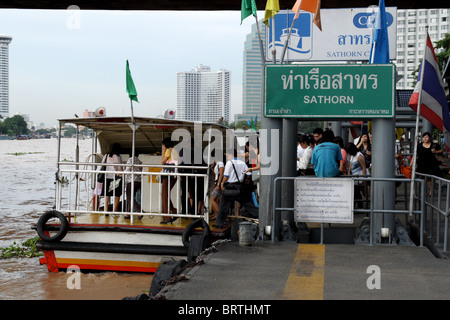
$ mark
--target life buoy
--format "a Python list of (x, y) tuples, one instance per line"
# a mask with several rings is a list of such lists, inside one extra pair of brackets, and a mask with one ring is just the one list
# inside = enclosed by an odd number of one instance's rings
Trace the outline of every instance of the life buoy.
[[(37, 232), (40, 238), (45, 241), (51, 242), (55, 242), (59, 241), (63, 239), (67, 233), (69, 226), (68, 222), (65, 216), (60, 212), (55, 210), (51, 210), (44, 213), (39, 219), (37, 223)], [(60, 221), (60, 227), (58, 232), (53, 236), (49, 236), (45, 233), (45, 229), (46, 223), (52, 218), (58, 218)]]
[(204, 219), (197, 219), (188, 225), (183, 231), (182, 238), (182, 242), (185, 247), (189, 247), (190, 242), (190, 238), (196, 228), (201, 227), (203, 230), (203, 234), (201, 234), (205, 237), (209, 237), (211, 232), (209, 226)]

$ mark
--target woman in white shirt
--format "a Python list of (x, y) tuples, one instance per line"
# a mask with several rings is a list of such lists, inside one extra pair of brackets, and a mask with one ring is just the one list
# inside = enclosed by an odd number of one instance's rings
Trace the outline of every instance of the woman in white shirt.
[[(345, 150), (347, 153), (347, 158), (349, 162), (349, 173), (354, 176), (365, 175), (367, 174), (366, 162), (363, 154), (359, 151), (354, 143), (348, 143), (345, 148)], [(364, 181), (359, 181), (355, 180), (355, 201), (357, 201), (358, 207), (361, 208), (363, 204), (359, 200), (363, 199), (362, 198), (361, 192), (364, 192), (365, 185)]]
[(107, 163), (105, 175), (106, 179), (105, 211), (109, 211), (109, 201), (111, 196), (115, 197), (114, 198), (114, 202), (113, 211), (117, 212), (118, 210), (120, 198), (122, 194), (122, 181), (120, 173), (108, 172), (109, 171), (123, 171), (122, 163), (122, 159), (120, 155), (121, 148), (119, 143), (115, 143), (112, 147), (110, 152), (104, 156), (106, 159), (106, 163)]
[(221, 157), (215, 158), (215, 149), (212, 154), (212, 156), (215, 160), (212, 165), (213, 172), (214, 176), (214, 180), (211, 187), (211, 205), (213, 213), (212, 219), (216, 219), (217, 214), (219, 210), (219, 205), (222, 197), (222, 193), (221, 184), (223, 179), (224, 171), (224, 160), (225, 156), (223, 153)]
[(304, 175), (315, 175), (314, 170), (314, 164), (311, 163), (311, 161), (313, 150), (315, 145), (315, 141), (312, 136), (308, 135), (306, 135), (301, 138), (300, 144), (304, 150), (302, 156), (299, 161), (299, 169), (297, 172), (297, 176)]
[[(125, 176), (126, 180), (126, 190), (127, 208), (127, 212), (131, 212), (131, 204), (133, 201), (133, 211), (137, 212), (141, 212), (141, 205), (137, 202), (136, 197), (137, 192), (141, 189), (141, 182), (142, 174), (136, 174), (132, 175), (131, 172), (133, 168), (135, 173), (141, 173), (143, 168), (139, 166), (132, 168), (131, 166), (127, 166), (125, 171), (130, 173)], [(142, 161), (138, 158), (139, 152), (135, 150), (134, 165), (142, 165)], [(128, 165), (131, 165), (133, 163), (133, 159), (131, 155), (127, 162)], [(131, 189), (132, 183), (134, 184), (133, 189), (134, 194), (135, 195), (131, 196)], [(128, 218), (131, 216), (127, 215), (123, 218)], [(134, 178), (132, 181), (132, 176)], [(143, 216), (138, 216), (141, 217)]]

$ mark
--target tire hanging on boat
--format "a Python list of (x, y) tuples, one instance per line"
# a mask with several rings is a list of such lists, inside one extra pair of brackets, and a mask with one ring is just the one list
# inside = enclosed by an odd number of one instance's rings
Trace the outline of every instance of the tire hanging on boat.
[[(187, 258), (188, 262), (192, 262), (196, 260), (196, 259), (200, 254), (202, 252), (211, 245), (210, 234), (211, 234), (209, 226), (204, 219), (198, 219), (189, 224), (183, 231), (182, 240), (184, 246), (188, 248), (188, 253)], [(203, 230), (202, 235), (193, 235), (194, 230), (200, 226)]]
[(158, 267), (153, 277), (150, 288), (149, 293), (150, 297), (156, 296), (164, 286), (162, 282), (172, 278), (173, 277), (179, 275), (187, 264), (188, 264), (186, 260), (171, 260), (163, 263)]
[(183, 231), (182, 238), (182, 242), (185, 247), (189, 247), (189, 246), (191, 239), (190, 239), (195, 229), (200, 227), (204, 230), (202, 236), (206, 237), (210, 237), (211, 232), (209, 226), (204, 219), (197, 219), (189, 224)]
[(188, 249), (187, 258), (188, 262), (194, 262), (201, 253), (212, 244), (209, 237), (205, 237), (204, 235), (193, 235), (189, 244)]
[[(60, 241), (64, 238), (67, 233), (69, 226), (69, 224), (65, 216), (60, 212), (55, 210), (51, 210), (44, 213), (39, 219), (37, 223), (37, 232), (40, 238), (45, 241), (51, 242), (55, 242)], [(52, 236), (48, 236), (45, 232), (45, 228), (46, 224), (51, 218), (58, 218), (60, 221), (60, 227), (56, 235)]]

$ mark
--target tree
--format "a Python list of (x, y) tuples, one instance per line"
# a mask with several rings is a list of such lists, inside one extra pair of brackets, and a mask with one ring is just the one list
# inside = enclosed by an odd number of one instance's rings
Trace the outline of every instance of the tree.
[(28, 134), (29, 132), (26, 121), (24, 120), (23, 116), (19, 115), (15, 115), (15, 116), (8, 118), (7, 118), (1, 123), (0, 128), (0, 133), (9, 135), (10, 136), (14, 136)]
[(442, 49), (442, 51), (438, 53), (436, 53), (436, 56), (441, 73), (450, 55), (450, 34), (448, 33), (447, 33), (444, 38), (436, 42), (435, 50), (436, 49)]

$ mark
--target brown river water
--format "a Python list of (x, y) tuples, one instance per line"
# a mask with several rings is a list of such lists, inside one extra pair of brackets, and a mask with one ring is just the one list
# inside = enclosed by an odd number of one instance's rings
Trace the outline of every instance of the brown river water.
[[(32, 140), (0, 140), (0, 248), (8, 247), (15, 242), (19, 244), (37, 235), (36, 231), (32, 228), (42, 214), (53, 207), (55, 196), (54, 181), (56, 169), (57, 153), (57, 139), (34, 139)], [(148, 293), (153, 275), (139, 274), (128, 274), (111, 272), (103, 273), (82, 274), (80, 280), (80, 289), (74, 288), (69, 290), (68, 282), (71, 275), (64, 272), (54, 273), (48, 272), (46, 265), (40, 265), (38, 256), (33, 258), (10, 258), (0, 259), (0, 300), (117, 300), (127, 297), (137, 296), (142, 293)], [(75, 156), (76, 139), (64, 139), (61, 151), (61, 159), (74, 160)], [(80, 161), (84, 160), (91, 152), (91, 139), (80, 140)]]

